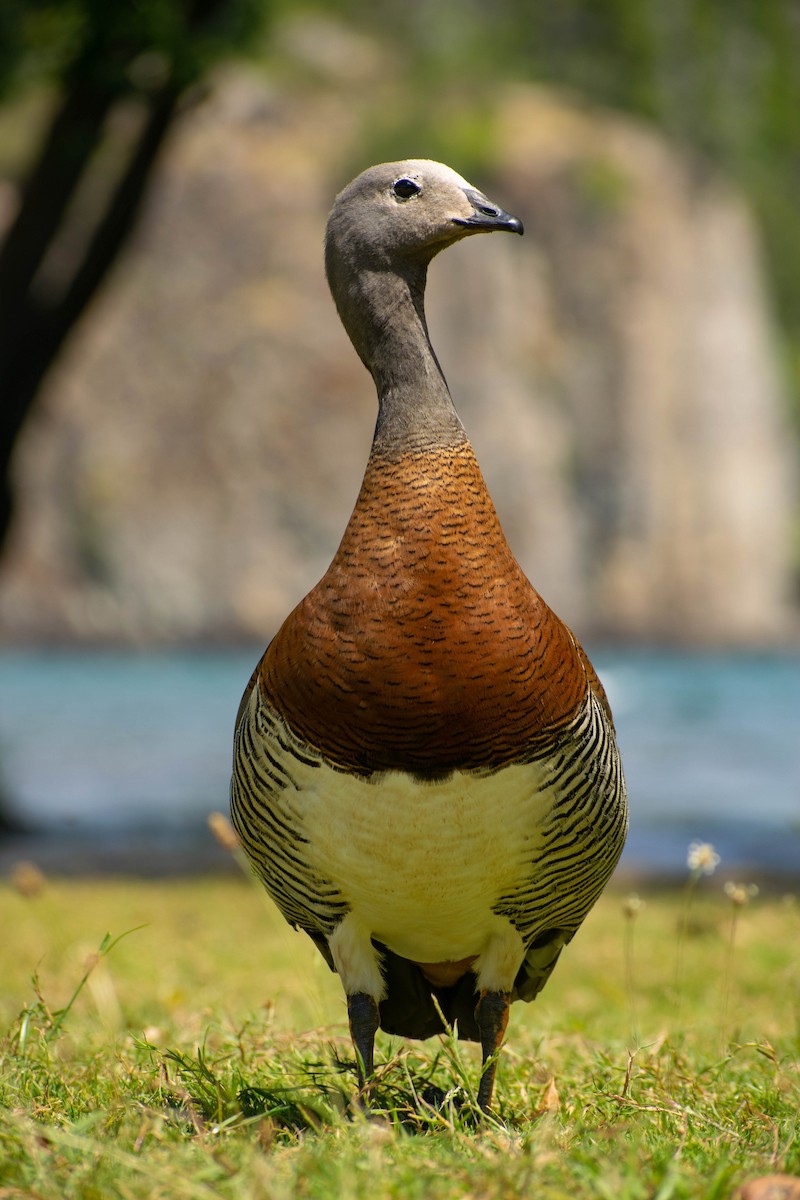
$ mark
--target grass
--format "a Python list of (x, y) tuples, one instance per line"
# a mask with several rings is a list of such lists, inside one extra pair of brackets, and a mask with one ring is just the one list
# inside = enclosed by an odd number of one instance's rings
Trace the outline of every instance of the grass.
[[(758, 896), (736, 907), (716, 879), (702, 879), (688, 907), (683, 897), (656, 893), (637, 906), (612, 890), (604, 897), (534, 1005), (515, 1005), (498, 1075), (496, 1120), (475, 1121), (476, 1052), (442, 1038), (418, 1045), (379, 1035), (378, 1116), (353, 1112), (354, 1069), (339, 985), (308, 941), (288, 929), (262, 896), (243, 879), (210, 878), (190, 881), (47, 882), (43, 888), (0, 888), (3, 969), (0, 992), (0, 1200), (264, 1198), (381, 1198), (606, 1197), (620, 1200), (728, 1197), (742, 1180), (773, 1172), (800, 1173), (800, 907), (787, 898)], [(434, 1087), (445, 1095), (437, 1107), (426, 1102)]]

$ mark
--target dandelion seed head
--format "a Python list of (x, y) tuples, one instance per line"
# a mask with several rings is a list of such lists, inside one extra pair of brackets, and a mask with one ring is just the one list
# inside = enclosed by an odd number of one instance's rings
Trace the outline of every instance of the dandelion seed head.
[(623, 899), (622, 906), (623, 915), (629, 919), (634, 919), (646, 904), (636, 893), (632, 893)]
[(697, 874), (712, 875), (720, 861), (720, 856), (716, 853), (712, 844), (693, 840), (689, 847), (687, 857), (687, 865), (689, 870)]
[(754, 884), (745, 885), (736, 883), (732, 881), (727, 881), (724, 887), (725, 894), (729, 897), (734, 907), (742, 907), (751, 899), (757, 895), (759, 891), (758, 886)]

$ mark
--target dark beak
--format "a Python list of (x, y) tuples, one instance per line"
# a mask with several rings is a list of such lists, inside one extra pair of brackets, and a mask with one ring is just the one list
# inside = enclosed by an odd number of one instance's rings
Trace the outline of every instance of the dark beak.
[(511, 215), (494, 204), (482, 194), (476, 191), (470, 190), (464, 192), (473, 207), (473, 215), (467, 218), (454, 218), (454, 223), (476, 232), (483, 231), (508, 231), (522, 235), (524, 231), (522, 223), (518, 218)]

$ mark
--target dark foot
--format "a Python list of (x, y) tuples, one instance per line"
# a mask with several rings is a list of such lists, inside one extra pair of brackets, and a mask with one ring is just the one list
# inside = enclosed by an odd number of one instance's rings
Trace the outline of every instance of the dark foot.
[(374, 1038), (379, 1025), (379, 1011), (377, 1002), (366, 993), (356, 993), (347, 996), (347, 1003), (350, 1031), (356, 1055), (359, 1084), (359, 1100), (363, 1102), (367, 1096), (368, 1083), (374, 1073)]
[(482, 1049), (482, 1072), (478, 1092), (478, 1104), (484, 1113), (489, 1113), (491, 1103), (497, 1064), (496, 1056), (501, 1046), (507, 1024), (510, 1005), (510, 994), (506, 992), (488, 991), (481, 993), (475, 1012)]

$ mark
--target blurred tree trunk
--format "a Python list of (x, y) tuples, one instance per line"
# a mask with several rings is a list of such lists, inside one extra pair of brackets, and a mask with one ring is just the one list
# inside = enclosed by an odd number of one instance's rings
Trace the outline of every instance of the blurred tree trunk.
[(14, 512), (10, 470), (14, 449), (43, 381), (68, 336), (91, 301), (123, 247), (135, 223), (159, 151), (181, 99), (211, 61), (251, 38), (265, 14), (266, 0), (190, 0), (183, 6), (168, 0), (142, 7), (97, 0), (83, 0), (82, 38), (60, 81), (60, 98), (36, 160), (21, 191), (20, 207), (0, 249), (0, 552)]
[(158, 151), (176, 107), (179, 92), (167, 83), (150, 99), (141, 130), (128, 151), (128, 161), (114, 191), (100, 211), (92, 213), (94, 227), (79, 256), (64, 272), (47, 268), (61, 249), (57, 243), (70, 204), (104, 138), (103, 130), (113, 97), (89, 92), (79, 85), (63, 100), (23, 194), (21, 206), (0, 253), (0, 421), (0, 545), (8, 530), (14, 506), (9, 475), (15, 444), (44, 379), (66, 339), (116, 259), (133, 226)]
[[(125, 244), (136, 221), (160, 149), (181, 100), (214, 60), (249, 43), (267, 14), (270, 0), (154, 0), (143, 6), (108, 0), (76, 0), (71, 13), (81, 10), (80, 37), (70, 24), (67, 37), (78, 46), (60, 74), (58, 102), (33, 166), (21, 190), (19, 208), (0, 248), (0, 553), (13, 516), (13, 492), (10, 474), (14, 449), (43, 382), (70, 333), (97, 292)], [(22, 824), (11, 817), (9, 802), (0, 789), (0, 838), (22, 832)], [(58, 10), (59, 0), (39, 0), (39, 8)]]

